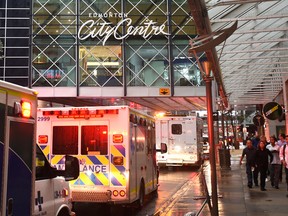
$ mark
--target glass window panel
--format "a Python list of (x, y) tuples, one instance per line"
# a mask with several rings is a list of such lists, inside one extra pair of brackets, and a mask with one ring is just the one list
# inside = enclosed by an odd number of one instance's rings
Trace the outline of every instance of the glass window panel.
[(195, 26), (192, 15), (190, 15), (190, 7), (188, 6), (188, 2), (185, 0), (173, 0), (171, 5), (172, 17), (171, 15), (172, 21), (172, 35), (182, 36), (192, 38), (197, 34)]
[[(15, 50), (17, 53), (17, 49), (15, 49), (17, 47), (23, 47), (23, 48), (25, 47), (27, 49), (29, 49), (29, 38), (8, 38), (6, 40), (7, 47), (15, 47), (13, 50)], [(24, 37), (22, 36), (26, 37), (24, 36), (26, 35), (21, 35), (21, 37)], [(21, 48), (19, 48), (21, 49), (23, 49)]]
[[(78, 126), (54, 126), (53, 129), (53, 147), (52, 151), (54, 155), (61, 154), (59, 155), (64, 155), (68, 154), (77, 155), (78, 153)], [(65, 134), (65, 136), (62, 135)]]
[(188, 55), (190, 46), (188, 40), (174, 40), (173, 43), (173, 65), (175, 86), (200, 86), (204, 85), (204, 83), (199, 69), (197, 64), (196, 59)]
[(182, 133), (182, 125), (180, 124), (173, 124), (171, 125), (172, 133), (172, 134), (179, 135), (183, 134)]
[(22, 17), (29, 18), (30, 12), (30, 8), (26, 10), (20, 10), (14, 9), (14, 10), (12, 9), (7, 11), (8, 17)]
[[(17, 76), (27, 76), (28, 68), (29, 67), (25, 66), (27, 68), (7, 68), (5, 69), (5, 73), (7, 77), (12, 76), (12, 77)], [(5, 65), (8, 66), (10, 65)]]
[[(5, 81), (9, 82), (22, 86), (28, 86), (28, 76), (22, 77), (18, 76), (20, 77), (11, 78), (7, 77), (5, 77)], [(28, 68), (26, 73), (27, 75), (28, 73)]]
[(82, 126), (81, 129), (81, 154), (84, 155), (107, 155), (108, 153), (108, 127), (105, 125), (101, 125), (99, 126)]
[[(10, 29), (8, 30), (7, 31), (7, 37), (29, 37), (29, 29)], [(4, 32), (3, 30), (3, 34), (4, 36)], [(28, 42), (28, 39), (27, 40)]]
[(25, 18), (26, 19), (17, 18), (19, 19), (8, 19), (7, 22), (7, 26), (10, 27), (27, 27), (28, 30), (29, 28), (29, 26), (30, 20)]
[(50, 165), (45, 156), (41, 151), (39, 147), (37, 147), (36, 150), (36, 161), (35, 159), (36, 165), (35, 164), (36, 170), (36, 180), (50, 179), (51, 175), (50, 171), (51, 171)]
[(168, 86), (170, 82), (169, 72), (169, 68), (168, 47), (167, 40), (151, 40), (144, 42), (144, 44), (142, 40), (128, 40), (126, 50), (128, 72), (127, 77), (129, 87), (130, 86), (146, 85), (147, 86)]
[(14, 0), (12, 1), (7, 1), (7, 7), (10, 8), (30, 8), (30, 6), (31, 0)]
[(96, 85), (105, 86), (119, 86), (123, 85), (123, 76), (122, 59), (121, 61), (122, 53), (122, 49), (120, 45), (92, 46), (86, 46), (81, 47), (79, 52), (80, 60), (81, 75), (80, 77), (81, 81), (81, 85), (86, 86), (98, 86)]
[[(6, 56), (28, 56), (29, 54), (29, 48), (19, 48), (21, 49), (17, 48), (19, 49), (6, 49)], [(16, 39), (11, 39), (10, 38), (11, 42)]]
[(76, 86), (76, 61), (75, 57), (76, 55), (75, 51), (76, 47), (74, 46), (75, 40), (74, 38), (64, 36), (58, 38), (58, 43), (55, 43), (55, 45), (48, 45), (52, 42), (51, 38), (45, 37), (40, 37), (41, 39), (34, 40), (36, 47), (33, 48), (33, 63), (32, 78), (33, 86), (39, 86), (43, 85), (45, 86), (49, 85), (58, 86)]

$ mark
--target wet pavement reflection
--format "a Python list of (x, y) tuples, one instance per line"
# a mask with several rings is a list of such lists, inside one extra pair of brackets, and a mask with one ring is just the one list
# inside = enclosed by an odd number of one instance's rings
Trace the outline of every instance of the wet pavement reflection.
[(79, 203), (75, 205), (75, 211), (77, 216), (88, 216), (92, 215), (107, 216), (113, 215), (122, 216), (147, 216), (156, 214), (156, 213), (164, 215), (184, 215), (192, 211), (191, 206), (195, 206), (195, 211), (200, 208), (203, 201), (202, 199), (195, 200), (194, 197), (203, 197), (203, 189), (201, 185), (201, 181), (198, 169), (189, 167), (187, 168), (174, 167), (162, 169), (160, 171), (158, 192), (147, 196), (144, 207), (140, 210), (134, 207), (123, 207), (118, 205), (116, 206), (105, 204)]

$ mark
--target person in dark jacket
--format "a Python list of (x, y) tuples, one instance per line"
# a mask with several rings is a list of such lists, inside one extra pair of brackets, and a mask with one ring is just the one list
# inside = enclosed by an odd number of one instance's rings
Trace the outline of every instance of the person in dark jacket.
[(242, 155), (240, 159), (240, 166), (242, 163), (242, 161), (246, 154), (246, 171), (248, 183), (247, 186), (250, 188), (252, 188), (253, 183), (252, 182), (252, 177), (253, 175), (255, 187), (256, 186), (258, 186), (258, 172), (256, 168), (255, 167), (255, 157), (256, 149), (253, 145), (251, 140), (249, 138), (246, 143), (246, 147), (247, 148), (243, 149)]
[(264, 141), (261, 141), (260, 140), (258, 148), (259, 147), (256, 151), (255, 156), (255, 160), (256, 166), (258, 170), (260, 173), (260, 181), (261, 191), (266, 191), (265, 186), (265, 182), (267, 175), (269, 155), (270, 157), (270, 164), (273, 160), (273, 154), (266, 148), (265, 143)]

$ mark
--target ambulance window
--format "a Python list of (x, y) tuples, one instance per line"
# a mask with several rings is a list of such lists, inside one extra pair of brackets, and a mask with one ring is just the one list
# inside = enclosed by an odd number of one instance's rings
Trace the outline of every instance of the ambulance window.
[(182, 125), (180, 124), (172, 124), (172, 134), (174, 134), (178, 135), (182, 134)]
[(78, 154), (78, 126), (54, 126), (53, 129), (53, 154), (60, 155), (69, 154), (74, 155)]
[(43, 153), (37, 145), (36, 152), (36, 180), (49, 179), (50, 177), (50, 166), (46, 158)]
[(108, 153), (108, 127), (105, 125), (102, 125), (98, 126), (82, 126), (81, 129), (81, 145), (82, 143), (81, 150), (81, 154), (84, 155), (107, 155)]

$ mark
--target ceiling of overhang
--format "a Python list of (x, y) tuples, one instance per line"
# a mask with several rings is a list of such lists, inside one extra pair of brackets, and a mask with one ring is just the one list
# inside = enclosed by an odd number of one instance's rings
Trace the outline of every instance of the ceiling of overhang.
[(287, 35), (288, 27), (288, 0), (277, 0), (279, 1), (266, 0), (205, 0), (211, 25), (212, 31), (216, 31), (231, 26), (237, 19), (238, 23), (238, 29), (224, 42), (216, 47), (224, 85), (230, 104), (264, 104), (273, 100), (279, 93), (282, 89), (283, 83), (282, 79), (288, 76), (288, 39)]
[(51, 97), (46, 98), (42, 97), (39, 106), (42, 107), (51, 106), (55, 106), (55, 104), (50, 104), (49, 102), (53, 103), (57, 103), (59, 105), (64, 104), (70, 106), (99, 106), (122, 105), (128, 105), (135, 108), (144, 110), (144, 111), (152, 113), (155, 112), (162, 112), (185, 111), (191, 111), (206, 110), (206, 97), (136, 97), (114, 98), (71, 98), (73, 97), (49, 98)]

